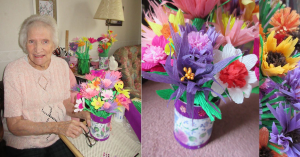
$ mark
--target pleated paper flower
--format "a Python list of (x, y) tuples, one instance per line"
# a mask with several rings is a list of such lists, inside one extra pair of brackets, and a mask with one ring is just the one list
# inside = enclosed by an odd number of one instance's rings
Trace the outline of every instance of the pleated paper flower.
[[(268, 147), (269, 136), (269, 132), (267, 128), (266, 127), (262, 127), (259, 131), (259, 156), (262, 157), (260, 156), (268, 157), (272, 156), (273, 157), (287, 157), (287, 155), (285, 154), (279, 154), (273, 150)], [(280, 149), (283, 147), (279, 147), (274, 144), (271, 143), (271, 145), (279, 149)]]
[(243, 21), (245, 20), (238, 19), (233, 15), (229, 15), (228, 13), (224, 13), (222, 14), (221, 8), (218, 8), (216, 12), (215, 21), (215, 23), (210, 23), (215, 26), (217, 32), (220, 32), (221, 34), (219, 38), (215, 47), (217, 47), (217, 48), (221, 45), (225, 46), (228, 42), (229, 43), (236, 47), (247, 43), (251, 41), (252, 41), (259, 36), (259, 31), (258, 27), (260, 22), (256, 22), (255, 25), (251, 26), (248, 24)]
[(261, 69), (263, 73), (263, 75), (268, 76), (276, 76), (287, 73), (289, 70), (293, 70), (296, 67), (297, 63), (300, 59), (300, 57), (294, 58), (290, 55), (294, 52), (295, 46), (298, 41), (298, 39), (292, 40), (291, 36), (286, 39), (283, 41), (277, 46), (277, 41), (274, 37), (275, 31), (273, 31), (268, 37), (266, 42), (264, 43), (263, 47), (262, 62)]
[(220, 0), (173, 0), (173, 3), (170, 4), (172, 4), (176, 6), (176, 7), (180, 9), (185, 13), (185, 17), (189, 19), (200, 18), (204, 19), (213, 9), (215, 6)]
[(161, 37), (155, 36), (152, 41), (152, 45), (146, 46), (148, 47), (143, 47), (142, 52), (142, 60), (145, 62), (142, 62), (142, 70), (144, 71), (148, 71), (152, 72), (153, 71), (157, 71), (157, 69), (162, 69), (158, 71), (160, 71), (164, 72), (162, 65), (165, 62), (167, 55), (164, 50), (166, 45), (168, 42), (164, 37), (163, 35), (159, 36)]
[[(227, 89), (229, 93), (230, 96), (235, 103), (239, 104), (243, 103), (244, 96), (246, 99), (250, 96), (252, 89), (251, 83), (255, 83), (257, 80), (256, 76), (254, 71), (250, 71), (254, 66), (256, 63), (258, 59), (255, 54), (250, 54), (245, 56), (244, 56), (233, 62), (229, 65), (219, 72), (214, 76), (217, 82), (213, 82), (212, 87), (211, 87), (214, 91), (218, 93), (222, 93)], [(225, 59), (226, 58), (239, 55), (243, 55), (240, 49), (235, 49), (231, 44), (227, 44), (223, 49), (223, 52), (218, 50), (214, 50), (214, 63), (218, 63), (220, 61)], [(218, 96), (216, 94), (212, 93), (214, 96)]]
[(275, 110), (271, 105), (267, 104), (267, 105), (271, 112), (274, 116), (279, 122), (281, 127), (283, 129), (279, 132), (277, 127), (274, 121), (272, 127), (272, 131), (270, 134), (271, 137), (270, 142), (274, 143), (280, 146), (284, 146), (282, 152), (286, 153), (288, 157), (289, 156), (300, 156), (300, 117), (298, 113), (297, 115), (295, 110), (294, 113), (294, 117), (291, 117), (291, 113), (290, 111), (287, 113), (281, 103), (279, 105)]
[(170, 37), (170, 29), (169, 25), (169, 21), (176, 33), (179, 29), (178, 25), (185, 25), (184, 17), (182, 12), (181, 10), (177, 12), (176, 16), (172, 14), (171, 15), (171, 10), (158, 4), (154, 2), (149, 2), (150, 6), (154, 9), (154, 13), (148, 12), (145, 14), (145, 19), (149, 25), (150, 29), (142, 24), (142, 32), (141, 34), (143, 38), (142, 39), (142, 47), (146, 47), (147, 45), (151, 45), (152, 41), (155, 36), (159, 36), (163, 35), (165, 39), (171, 38)]
[[(232, 60), (237, 56), (227, 58), (215, 64), (212, 64), (213, 58), (213, 52), (212, 54), (213, 47), (212, 43), (214, 43), (218, 35), (211, 27), (207, 32), (204, 30), (200, 30), (198, 34), (205, 33), (208, 37), (210, 41), (206, 40), (206, 37), (202, 35), (205, 40), (197, 40), (199, 45), (201, 41), (205, 41), (207, 43), (201, 43), (205, 45), (203, 49), (198, 49), (198, 46), (192, 47), (190, 44), (198, 45), (192, 40), (189, 41), (189, 34), (192, 33), (190, 37), (194, 35), (197, 29), (189, 24), (186, 24), (185, 27), (183, 26), (180, 27), (181, 32), (181, 36), (177, 33), (171, 28), (171, 32), (173, 41), (174, 42), (175, 52), (173, 56), (173, 67), (171, 64), (171, 55), (167, 56), (166, 64), (164, 67), (168, 75), (161, 75), (153, 73), (142, 72), (142, 76), (145, 78), (153, 81), (166, 83), (171, 84), (178, 86), (178, 89), (171, 95), (170, 100), (175, 97), (175, 101), (179, 99), (186, 90), (187, 106), (186, 110), (189, 115), (193, 116), (193, 112), (195, 95), (197, 91), (203, 91), (206, 96), (211, 92), (215, 92), (212, 89), (203, 87), (201, 86), (208, 81), (213, 80), (215, 74), (219, 72), (223, 68)], [(208, 114), (213, 121), (214, 117), (208, 113)], [(220, 94), (216, 94), (221, 98), (223, 98)], [(211, 102), (207, 102), (212, 106)]]
[(98, 109), (102, 107), (104, 103), (104, 100), (103, 102), (99, 96), (98, 99), (94, 98), (92, 98), (92, 100), (91, 105), (94, 106), (95, 109)]
[(74, 106), (75, 108), (74, 112), (78, 112), (83, 110), (85, 107), (85, 98), (79, 98), (81, 99), (76, 99), (76, 105)]
[(285, 34), (299, 30), (298, 26), (300, 25), (300, 16), (294, 9), (291, 13), (291, 8), (289, 7), (286, 8), (278, 10), (277, 11), (271, 19), (270, 24), (275, 27), (273, 27), (268, 29), (269, 32), (275, 31), (277, 33)]

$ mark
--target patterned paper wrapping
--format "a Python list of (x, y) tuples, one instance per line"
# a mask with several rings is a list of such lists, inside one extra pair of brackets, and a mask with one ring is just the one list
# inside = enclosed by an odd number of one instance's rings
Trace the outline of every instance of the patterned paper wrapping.
[(91, 115), (91, 122), (90, 135), (96, 139), (94, 140), (100, 141), (104, 141), (108, 139), (110, 135), (110, 129), (111, 117), (110, 115), (107, 119), (101, 118), (103, 117), (98, 117), (92, 114)]
[[(175, 104), (174, 115), (174, 136), (177, 141), (184, 147), (190, 149), (196, 149), (200, 148), (204, 146), (208, 143), (209, 138), (210, 138), (213, 126), (213, 123), (201, 107), (196, 107), (195, 105), (194, 112), (194, 117), (193, 119), (187, 114), (186, 109), (186, 103), (181, 102), (183, 101), (178, 100)], [(218, 104), (219, 102), (215, 103)]]
[(109, 62), (109, 58), (107, 57), (99, 57), (99, 69), (106, 69), (104, 70), (108, 69)]

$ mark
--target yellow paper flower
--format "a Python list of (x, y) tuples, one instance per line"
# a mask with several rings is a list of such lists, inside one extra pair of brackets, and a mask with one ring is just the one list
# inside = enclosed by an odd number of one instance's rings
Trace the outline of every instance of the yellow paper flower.
[[(234, 25), (234, 24), (236, 20), (235, 16), (231, 15), (230, 15), (226, 12), (227, 13), (222, 13), (222, 22), (224, 26), (225, 30), (225, 32), (229, 21), (230, 19), (230, 31)], [(241, 28), (242, 29), (246, 28), (247, 26), (248, 25), (244, 22)], [(216, 20), (216, 16), (218, 15), (214, 14), (214, 18), (213, 22), (217, 21)], [(225, 33), (226, 32), (222, 33), (225, 34)]]
[(88, 38), (87, 37), (82, 37), (83, 41), (86, 41), (84, 42), (88, 41)]
[(93, 98), (92, 102), (91, 103), (92, 107), (93, 105), (95, 109), (98, 109), (103, 106), (104, 102), (103, 100), (102, 102), (99, 96), (98, 99)]
[[(170, 51), (172, 56), (174, 52), (174, 47), (171, 45), (174, 45), (173, 41), (170, 37), (169, 41), (171, 41), (169, 43), (165, 45), (165, 50), (164, 50), (167, 55), (170, 55)], [(171, 47), (171, 51), (170, 49)]]
[(294, 58), (291, 57), (291, 55), (294, 51), (296, 45), (298, 41), (298, 39), (293, 40), (291, 36), (284, 40), (277, 46), (277, 40), (274, 36), (276, 31), (272, 31), (270, 35), (268, 36), (267, 40), (264, 44), (262, 57), (262, 63), (261, 68), (264, 76), (276, 76), (281, 75), (286, 73), (290, 70), (292, 70), (296, 67), (297, 63), (300, 59), (300, 57)]
[(93, 47), (93, 45), (91, 43), (89, 46), (90, 51)]

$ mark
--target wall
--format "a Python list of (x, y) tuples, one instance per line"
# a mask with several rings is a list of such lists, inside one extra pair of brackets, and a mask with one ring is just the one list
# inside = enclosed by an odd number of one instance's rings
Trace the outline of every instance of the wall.
[[(102, 34), (107, 33), (107, 27), (104, 20), (93, 19), (93, 17), (101, 1), (102, 0), (57, 0), (57, 19), (59, 31), (59, 47), (65, 47), (65, 31), (69, 29), (69, 41), (76, 37), (83, 37), (81, 36), (98, 38)], [(0, 9), (0, 80), (2, 80), (3, 74), (5, 67), (8, 63), (25, 55), (22, 51), (18, 44), (18, 33), (23, 20), (34, 13), (35, 6), (35, 0), (0, 0), (1, 4)], [(114, 31), (114, 33), (118, 35), (117, 38), (118, 41), (111, 47), (109, 54), (111, 55), (119, 48), (124, 46), (141, 44), (141, 34), (140, 36), (141, 28), (141, 0), (122, 0), (124, 8), (124, 16), (125, 20), (122, 26), (110, 26), (109, 28)], [(97, 58), (97, 44), (93, 43), (93, 48), (90, 52), (90, 54), (93, 58)]]

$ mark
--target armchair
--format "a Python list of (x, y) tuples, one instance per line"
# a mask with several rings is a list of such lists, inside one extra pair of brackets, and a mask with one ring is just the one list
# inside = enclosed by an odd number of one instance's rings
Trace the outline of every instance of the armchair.
[(122, 75), (122, 79), (124, 83), (124, 88), (130, 89), (130, 93), (131, 99), (134, 98), (141, 98), (141, 86), (142, 82), (141, 71), (141, 45), (136, 45), (132, 46), (128, 46), (122, 47), (116, 50), (113, 56), (114, 56), (119, 65), (120, 69), (121, 68)]

